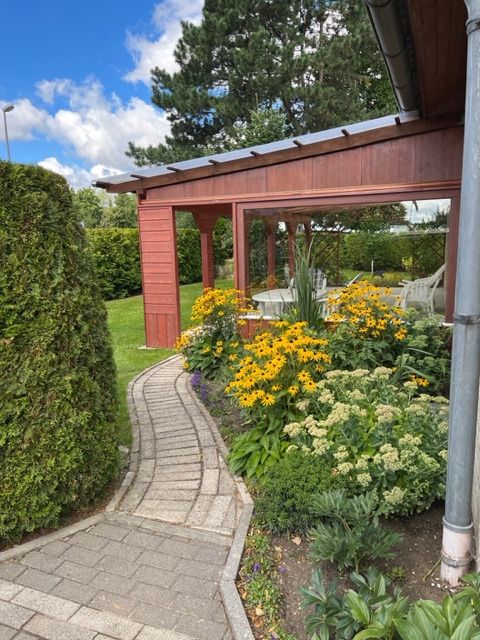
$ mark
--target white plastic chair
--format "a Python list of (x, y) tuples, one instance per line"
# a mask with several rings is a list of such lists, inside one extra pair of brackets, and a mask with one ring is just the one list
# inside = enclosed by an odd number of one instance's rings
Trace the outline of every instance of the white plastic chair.
[(403, 288), (400, 295), (400, 307), (405, 309), (409, 306), (419, 306), (425, 308), (429, 314), (434, 314), (434, 297), (435, 291), (442, 277), (446, 267), (444, 263), (434, 274), (428, 277), (418, 279), (413, 281), (403, 280), (400, 283)]

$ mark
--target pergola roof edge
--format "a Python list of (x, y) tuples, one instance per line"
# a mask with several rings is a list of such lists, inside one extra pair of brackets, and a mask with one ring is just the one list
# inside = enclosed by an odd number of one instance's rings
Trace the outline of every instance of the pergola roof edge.
[(277, 164), (376, 143), (380, 141), (401, 137), (405, 137), (461, 124), (461, 114), (456, 113), (426, 119), (422, 119), (410, 114), (406, 120), (405, 116), (393, 115), (348, 125), (267, 144), (250, 147), (233, 152), (228, 152), (177, 163), (140, 170), (130, 173), (106, 177), (95, 181), (93, 185), (111, 192), (120, 192), (137, 191), (209, 177)]

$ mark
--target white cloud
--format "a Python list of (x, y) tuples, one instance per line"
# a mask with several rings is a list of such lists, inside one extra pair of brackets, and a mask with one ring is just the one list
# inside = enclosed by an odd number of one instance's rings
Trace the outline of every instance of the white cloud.
[(125, 75), (124, 79), (130, 82), (142, 82), (150, 87), (150, 80), (151, 70), (157, 66), (166, 70), (170, 73), (176, 70), (177, 66), (173, 55), (176, 44), (181, 35), (181, 20), (199, 24), (201, 20), (204, 0), (166, 0), (157, 4), (155, 8), (152, 21), (156, 32), (158, 36), (152, 39), (146, 35), (128, 33), (126, 44), (134, 60), (135, 68)]
[(40, 166), (63, 176), (74, 189), (91, 186), (92, 182), (103, 177), (120, 173), (117, 169), (98, 164), (93, 166), (89, 170), (77, 165), (68, 165), (62, 164), (56, 157), (52, 156), (36, 163)]
[[(35, 107), (30, 100), (25, 98), (12, 102), (15, 108), (11, 112), (7, 113), (7, 119), (8, 133), (10, 140), (30, 140), (34, 138), (36, 132), (43, 132), (46, 130), (50, 116), (46, 110)], [(0, 139), (4, 139), (3, 125), (0, 129)]]
[[(152, 106), (139, 98), (133, 97), (124, 103), (114, 94), (107, 96), (101, 83), (96, 78), (89, 78), (80, 84), (68, 79), (44, 80), (37, 84), (37, 92), (49, 105), (49, 109), (38, 108), (29, 99), (22, 99), (15, 102), (15, 109), (7, 115), (9, 136), (11, 140), (30, 140), (40, 135), (58, 143), (75, 154), (81, 160), (96, 167), (108, 167), (112, 172), (129, 170), (134, 164), (125, 154), (129, 140), (140, 146), (155, 145), (163, 141), (170, 128), (167, 117)], [(55, 109), (56, 100), (61, 97), (67, 105)]]

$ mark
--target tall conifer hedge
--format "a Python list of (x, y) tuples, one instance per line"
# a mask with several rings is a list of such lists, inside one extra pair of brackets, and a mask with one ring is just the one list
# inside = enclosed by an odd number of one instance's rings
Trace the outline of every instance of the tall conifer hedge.
[(106, 312), (95, 279), (82, 228), (72, 208), (72, 198), (64, 178), (36, 166), (18, 165), (0, 162), (0, 542), (18, 539), (23, 533), (41, 527), (55, 526), (68, 510), (86, 504), (102, 492), (117, 470), (116, 408), (115, 371), (106, 322)]

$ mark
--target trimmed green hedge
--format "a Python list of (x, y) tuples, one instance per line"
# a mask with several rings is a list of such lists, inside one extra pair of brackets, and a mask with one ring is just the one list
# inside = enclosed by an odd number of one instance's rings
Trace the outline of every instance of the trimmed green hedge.
[[(92, 228), (87, 230), (88, 244), (95, 266), (97, 277), (103, 298), (107, 300), (123, 298), (139, 293), (141, 289), (141, 276), (138, 229), (128, 228)], [(177, 246), (180, 284), (187, 284), (202, 281), (200, 233), (198, 229), (188, 228), (178, 228), (177, 233)], [(215, 233), (214, 240), (215, 260), (217, 265), (222, 265), (229, 254), (228, 243), (220, 233)]]
[(103, 296), (105, 300), (124, 298), (139, 293), (141, 289), (141, 277), (138, 230), (133, 228), (93, 228), (87, 230), (88, 244), (95, 266), (98, 282)]
[(19, 539), (23, 533), (42, 527), (56, 526), (67, 511), (85, 505), (101, 493), (116, 474), (118, 467), (115, 372), (106, 321), (106, 313), (86, 246), (85, 234), (73, 210), (71, 193), (63, 178), (39, 167), (0, 162), (0, 404), (0, 543)]
[(177, 229), (177, 249), (179, 273), (179, 278), (180, 284), (188, 284), (201, 281), (202, 277), (201, 251), (200, 234), (198, 229), (189, 228)]

